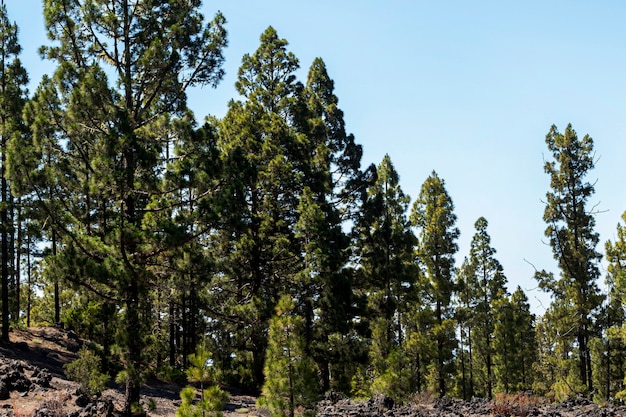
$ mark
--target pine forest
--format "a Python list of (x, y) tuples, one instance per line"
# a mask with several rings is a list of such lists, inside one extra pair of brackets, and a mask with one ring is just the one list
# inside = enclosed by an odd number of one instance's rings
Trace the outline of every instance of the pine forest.
[[(545, 146), (545, 239), (559, 270), (537, 270), (532, 280), (551, 297), (545, 314), (536, 316), (522, 287), (511, 288), (489, 233), (489, 218), (477, 218), (473, 230), (459, 230), (453, 196), (447, 192), (445, 179), (433, 170), (413, 198), (403, 192), (399, 176), (389, 155), (369, 167), (362, 162), (363, 148), (350, 132), (325, 63), (320, 57), (311, 63), (305, 80), (296, 75), (302, 64), (271, 25), (260, 35), (258, 48), (243, 56), (237, 75), (236, 92), (224, 117), (196, 118), (187, 105), (187, 93), (194, 87), (216, 87), (224, 77), (224, 51), (227, 46), (226, 18), (219, 12), (207, 20), (199, 12), (199, 0), (44, 0), (45, 28), (50, 41), (40, 52), (55, 69), (27, 90), (28, 70), (20, 62), (20, 38), (3, 2), (0, 12), (0, 177), (1, 341), (10, 345), (11, 328), (60, 325), (93, 342), (80, 358), (98, 358), (96, 373), (125, 384), (125, 412), (131, 415), (146, 378), (199, 381), (208, 386), (227, 386), (261, 394), (259, 402), (277, 415), (290, 415), (312, 407), (322, 393), (332, 391), (360, 399), (382, 394), (400, 403), (417, 393), (462, 398), (493, 398), (496, 394), (528, 392), (559, 401), (585, 394), (599, 401), (620, 402), (626, 395), (626, 226), (619, 225), (612, 240), (602, 243), (595, 228), (594, 183), (590, 178), (596, 159), (592, 137), (578, 134), (572, 125), (546, 127)], [(461, 233), (472, 236), (470, 250), (461, 254), (458, 242)]]

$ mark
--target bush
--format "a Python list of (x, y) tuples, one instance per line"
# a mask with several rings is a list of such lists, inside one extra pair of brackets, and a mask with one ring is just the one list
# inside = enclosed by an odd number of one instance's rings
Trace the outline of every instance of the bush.
[(96, 395), (101, 393), (104, 389), (110, 378), (109, 376), (101, 372), (101, 360), (96, 354), (84, 346), (79, 352), (78, 359), (64, 366), (65, 374), (71, 379), (81, 384), (81, 390), (84, 394), (91, 395)]
[(193, 386), (188, 386), (181, 391), (180, 395), (182, 402), (176, 413), (176, 417), (197, 417), (209, 415), (218, 417), (222, 415), (221, 411), (223, 410), (225, 404), (229, 397), (227, 393), (222, 390), (217, 386), (212, 386), (202, 391), (200, 401), (193, 403), (196, 396), (196, 390)]
[(535, 408), (540, 404), (537, 398), (523, 393), (517, 394), (511, 394), (497, 393), (492, 407), (492, 412), (497, 415), (508, 416), (526, 417), (530, 415)]

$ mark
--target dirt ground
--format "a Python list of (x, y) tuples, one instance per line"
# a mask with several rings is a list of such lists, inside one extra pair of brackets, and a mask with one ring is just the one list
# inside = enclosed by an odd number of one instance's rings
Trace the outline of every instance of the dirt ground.
[[(46, 407), (55, 409), (57, 415), (68, 415), (82, 408), (74, 404), (78, 396), (79, 383), (67, 380), (63, 370), (63, 365), (77, 358), (76, 352), (80, 345), (78, 338), (72, 333), (56, 327), (40, 327), (42, 328), (16, 329), (10, 332), (10, 345), (0, 345), (0, 364), (9, 361), (17, 361), (23, 366), (25, 375), (30, 378), (37, 369), (45, 369), (52, 376), (48, 388), (38, 387), (26, 392), (11, 391), (9, 400), (0, 400), (0, 416), (9, 415), (28, 417), (34, 415), (36, 410)], [(176, 384), (170, 384), (159, 381), (148, 381), (142, 389), (142, 403), (149, 416), (162, 417), (174, 417), (180, 401), (179, 393), (182, 387)], [(258, 414), (255, 406), (256, 398), (233, 391), (223, 413), (227, 417)], [(100, 398), (107, 400), (111, 400), (115, 407), (116, 413), (123, 408), (124, 394), (122, 387), (114, 387), (105, 390)]]

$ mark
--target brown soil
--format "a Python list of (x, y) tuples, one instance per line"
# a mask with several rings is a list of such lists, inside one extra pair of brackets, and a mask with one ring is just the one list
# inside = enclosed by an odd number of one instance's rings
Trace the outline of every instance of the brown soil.
[[(66, 415), (80, 409), (75, 403), (78, 393), (79, 384), (67, 379), (63, 369), (64, 365), (76, 359), (80, 344), (74, 333), (55, 327), (40, 327), (34, 328), (12, 330), (10, 334), (11, 343), (7, 345), (0, 345), (0, 365), (5, 361), (16, 360), (22, 364), (26, 376), (30, 377), (35, 368), (46, 370), (52, 375), (49, 388), (36, 387), (25, 393), (12, 391), (9, 399), (0, 401), (0, 416), (7, 414), (28, 417), (44, 406), (57, 409), (59, 415)], [(179, 396), (181, 386), (160, 381), (149, 381), (142, 389), (142, 403), (149, 416), (170, 417), (174, 416), (180, 403)], [(255, 407), (256, 398), (233, 391), (222, 415), (229, 417), (257, 414)], [(117, 414), (124, 406), (124, 393), (122, 387), (110, 387), (103, 392), (102, 398), (112, 400)]]

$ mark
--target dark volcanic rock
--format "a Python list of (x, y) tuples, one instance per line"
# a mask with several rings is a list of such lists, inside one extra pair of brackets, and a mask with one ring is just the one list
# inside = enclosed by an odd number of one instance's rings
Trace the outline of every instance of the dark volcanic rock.
[(79, 407), (83, 408), (87, 406), (90, 402), (90, 400), (86, 395), (82, 394), (81, 394), (75, 399), (74, 403)]
[(0, 381), (0, 400), (5, 400), (10, 398), (10, 392), (9, 388), (6, 383), (5, 383), (2, 381)]

